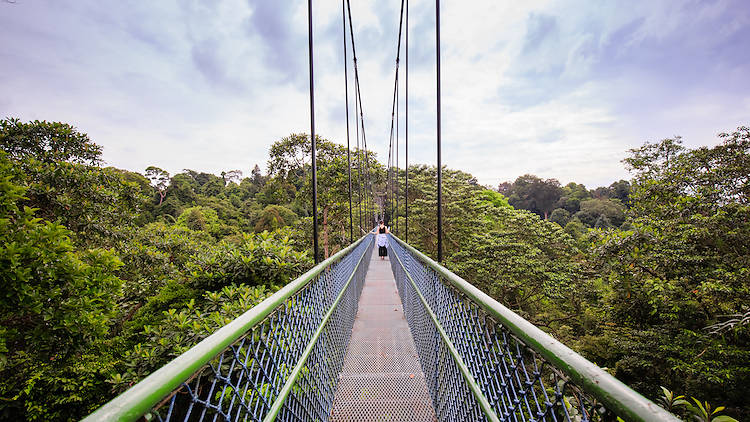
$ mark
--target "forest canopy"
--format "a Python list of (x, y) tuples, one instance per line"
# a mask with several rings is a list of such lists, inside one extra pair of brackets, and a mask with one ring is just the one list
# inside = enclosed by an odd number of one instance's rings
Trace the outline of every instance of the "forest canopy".
[[(173, 175), (154, 164), (139, 172), (102, 166), (102, 148), (70, 124), (10, 119), (0, 120), (0, 285), (0, 420), (78, 420), (312, 267), (312, 217), (309, 136), (296, 133), (272, 143), (265, 172), (254, 162), (247, 178), (239, 169), (227, 169), (218, 175), (188, 169)], [(691, 416), (686, 405), (667, 400), (665, 390), (726, 407), (726, 413), (742, 420), (750, 417), (750, 261), (750, 129), (744, 127), (720, 136), (720, 144), (693, 149), (685, 148), (677, 137), (631, 149), (624, 163), (633, 178), (594, 189), (528, 174), (495, 187), (482, 186), (472, 175), (459, 170), (443, 169), (443, 249), (447, 267), (648, 397), (684, 417)], [(318, 210), (323, 258), (350, 243), (346, 147), (318, 138)], [(434, 258), (437, 250), (435, 166), (410, 165), (408, 191), (399, 183), (398, 195), (409, 202), (409, 243)], [(384, 207), (381, 213), (396, 235), (405, 239), (404, 201), (392, 205), (384, 200), (388, 175), (373, 153), (354, 150), (351, 155), (367, 159), (367, 165), (351, 167), (354, 184), (369, 180)], [(369, 230), (365, 191), (354, 189), (353, 227)]]

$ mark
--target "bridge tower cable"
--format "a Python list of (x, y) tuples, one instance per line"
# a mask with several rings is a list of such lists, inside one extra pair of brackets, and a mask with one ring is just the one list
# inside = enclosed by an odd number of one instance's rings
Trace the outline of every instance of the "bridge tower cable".
[(394, 231), (397, 236), (398, 234), (398, 228), (399, 206), (399, 195), (400, 179), (399, 170), (399, 91), (397, 91), (396, 114), (396, 132), (395, 155), (395, 178), (394, 197), (396, 202), (395, 211), (395, 216)]
[(349, 109), (348, 86), (348, 79), (347, 46), (346, 23), (346, 17), (345, 0), (342, 0), (342, 22), (343, 56), (345, 87), (345, 98), (346, 120), (347, 155), (348, 195), (349, 193), (349, 211), (350, 233), (350, 243), (354, 242), (353, 227), (352, 194), (351, 163), (350, 131), (349, 122)]
[(313, 195), (312, 201), (313, 215), (313, 239), (314, 261), (317, 265), (319, 261), (317, 202), (316, 147), (314, 109), (314, 74), (313, 51), (312, 0), (308, 0), (308, 24), (309, 80), (310, 99), (311, 145), (312, 173)]
[[(364, 151), (365, 163), (363, 167), (365, 174), (363, 178), (363, 184), (365, 192), (364, 203), (364, 212), (368, 220), (372, 223), (372, 216), (371, 211), (374, 211), (373, 195), (369, 167), (369, 153), (367, 149), (365, 128), (363, 111), (356, 52), (356, 45), (353, 27), (350, 1), (346, 0), (347, 11), (349, 24), (350, 36), (352, 52), (352, 57), (354, 65), (355, 83), (355, 102), (358, 107), (358, 123), (357, 130), (361, 129), (362, 148)], [(371, 223), (367, 231), (373, 227)]]
[(438, 262), (442, 262), (443, 258), (442, 243), (442, 175), (441, 148), (441, 82), (440, 49), (440, 0), (436, 0), (436, 7), (435, 11), (436, 15), (436, 96), (437, 120), (436, 124), (437, 132), (437, 258)]
[(393, 190), (393, 197), (395, 202), (394, 223), (395, 232), (398, 233), (399, 199), (399, 189), (400, 185), (399, 180), (399, 126), (400, 112), (399, 108), (400, 98), (400, 56), (402, 48), (402, 42), (401, 42), (403, 30), (405, 0), (402, 0), (401, 3), (399, 21), (399, 32), (397, 49), (396, 70), (396, 95), (395, 99), (396, 107), (396, 126), (395, 149), (395, 164)]
[(363, 229), (362, 212), (362, 181), (363, 177), (362, 172), (362, 163), (360, 142), (359, 127), (359, 121), (358, 104), (356, 100), (356, 94), (355, 96), (355, 117), (356, 139), (357, 147), (356, 151), (357, 157), (357, 183), (358, 195), (359, 223), (360, 231), (364, 230)]
[(404, 231), (405, 240), (408, 244), (408, 215), (408, 183), (409, 167), (408, 154), (409, 150), (408, 146), (409, 126), (408, 114), (409, 106), (408, 98), (409, 76), (409, 1), (406, 0), (405, 5), (406, 5), (405, 16), (406, 23), (405, 40), (405, 188), (404, 192), (405, 212), (405, 233)]
[(398, 39), (397, 44), (397, 52), (395, 62), (394, 86), (393, 91), (391, 121), (388, 162), (386, 190), (386, 196), (392, 224), (397, 221), (395, 217), (397, 213), (397, 203), (398, 205), (396, 186), (398, 175), (398, 167), (394, 169), (393, 165), (398, 161), (394, 155), (398, 149), (397, 144), (394, 149), (394, 119), (396, 134), (395, 139), (398, 144), (398, 128), (397, 124), (398, 120), (397, 114), (398, 106), (399, 71), (402, 33), (403, 31), (404, 5), (404, 0), (402, 0), (400, 10)]

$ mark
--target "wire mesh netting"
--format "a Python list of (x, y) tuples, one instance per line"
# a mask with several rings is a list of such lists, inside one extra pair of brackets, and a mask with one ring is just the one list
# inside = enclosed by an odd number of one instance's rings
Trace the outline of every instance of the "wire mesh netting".
[[(332, 264), (296, 293), (284, 301), (265, 319), (253, 327), (243, 336), (217, 356), (153, 409), (146, 419), (165, 421), (263, 421), (295, 366), (301, 361), (303, 354), (338, 296), (346, 286), (341, 298), (324, 327), (276, 419), (280, 421), (323, 421), (327, 420), (350, 335), (373, 244), (371, 235), (341, 259)], [(352, 275), (351, 283), (345, 285)]]
[[(403, 304), (405, 315), (411, 329), (438, 419), (442, 421), (479, 421), (488, 420), (462, 374), (416, 290), (414, 284), (424, 298), (497, 416), (500, 421), (602, 421), (617, 420), (613, 414), (571, 382), (568, 378), (510, 332), (502, 324), (486, 313), (481, 306), (441, 279), (440, 275), (392, 238), (388, 240), (391, 248), (401, 260), (392, 259), (391, 263)], [(414, 280), (413, 285), (406, 273)]]
[(431, 398), (428, 391), (408, 324), (405, 318), (388, 257), (384, 262), (373, 253), (372, 259), (361, 295), (358, 312), (342, 369), (329, 420), (333, 422), (396, 422), (400, 421), (421, 422), (435, 422), (435, 417)]

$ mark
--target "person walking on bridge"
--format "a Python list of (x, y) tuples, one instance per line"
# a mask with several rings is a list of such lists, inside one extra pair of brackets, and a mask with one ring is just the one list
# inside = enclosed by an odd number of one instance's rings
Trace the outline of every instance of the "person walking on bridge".
[(389, 229), (384, 225), (384, 221), (380, 219), (379, 224), (377, 238), (377, 244), (379, 248), (379, 255), (381, 258), (383, 261), (387, 255), (387, 239), (386, 234), (390, 233)]

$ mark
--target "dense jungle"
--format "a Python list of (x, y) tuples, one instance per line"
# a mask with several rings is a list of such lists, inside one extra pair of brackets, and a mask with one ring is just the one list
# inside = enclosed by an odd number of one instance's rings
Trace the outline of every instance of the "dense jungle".
[[(271, 141), (267, 164), (248, 159), (249, 176), (237, 169), (227, 169), (218, 175), (187, 169), (172, 175), (156, 163), (145, 169), (121, 169), (104, 166), (101, 146), (77, 128), (65, 123), (5, 118), (0, 123), (0, 420), (78, 420), (160, 367), (312, 267), (312, 214), (309, 136), (302, 133)], [(623, 163), (632, 177), (599, 188), (526, 174), (497, 186), (483, 186), (470, 174), (457, 169), (443, 169), (444, 262), (447, 267), (653, 401), (684, 418), (719, 422), (750, 419), (750, 128), (740, 127), (691, 150), (678, 138), (647, 142), (629, 152)], [(407, 192), (404, 168), (390, 176), (374, 152), (353, 150), (352, 161), (354, 238), (373, 227), (367, 203), (380, 204), (377, 210), (398, 237), (406, 237), (405, 197), (409, 204), (408, 242), (430, 256), (436, 256), (436, 167), (411, 164)], [(322, 138), (318, 139), (318, 211), (322, 259), (350, 244), (347, 147)], [(364, 198), (363, 179), (372, 183), (377, 198)], [(399, 205), (385, 196), (396, 179)]]

